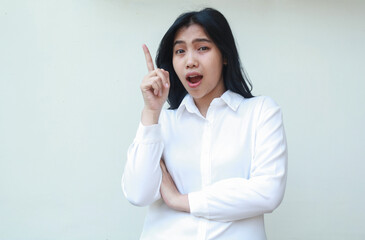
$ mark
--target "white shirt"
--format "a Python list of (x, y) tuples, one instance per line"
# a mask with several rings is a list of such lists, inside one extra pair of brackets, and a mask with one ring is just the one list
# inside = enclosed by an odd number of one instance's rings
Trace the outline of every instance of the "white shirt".
[[(200, 113), (189, 94), (185, 97), (177, 110), (162, 110), (158, 125), (146, 126), (140, 124), (134, 141), (128, 151), (128, 157), (122, 180), (123, 191), (127, 199), (134, 205), (143, 206), (149, 205), (149, 210), (145, 221), (141, 239), (164, 240), (179, 240), (234, 239), (262, 240), (266, 239), (263, 214), (272, 212), (282, 201), (286, 182), (287, 158), (287, 146), (280, 107), (269, 97), (256, 97), (247, 99), (228, 90), (219, 98), (213, 99), (205, 118)], [(179, 212), (169, 208), (160, 196), (161, 171), (159, 163), (162, 157), (180, 193), (188, 195), (191, 213)]]

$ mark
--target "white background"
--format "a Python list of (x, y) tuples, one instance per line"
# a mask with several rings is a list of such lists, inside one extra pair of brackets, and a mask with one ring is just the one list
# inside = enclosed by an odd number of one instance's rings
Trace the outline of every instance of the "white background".
[(0, 0), (0, 240), (29, 239), (75, 239), (79, 240), (108, 239), (138, 239), (146, 209), (132, 206), (123, 197), (120, 181), (126, 158), (126, 151), (133, 138), (138, 125), (143, 102), (138, 85), (147, 71), (141, 45), (146, 42), (154, 56), (160, 40), (165, 32), (179, 14), (188, 10), (198, 10), (206, 6), (216, 7), (228, 18), (235, 36), (242, 61), (253, 83), (255, 95), (269, 95), (282, 106), (289, 147), (289, 171), (286, 195), (280, 207), (273, 213), (266, 216), (267, 235), (270, 240), (347, 239), (365, 239), (365, 182), (364, 178), (365, 158), (365, 96), (365, 1), (272, 0), (240, 1), (184, 1), (62, 0)]

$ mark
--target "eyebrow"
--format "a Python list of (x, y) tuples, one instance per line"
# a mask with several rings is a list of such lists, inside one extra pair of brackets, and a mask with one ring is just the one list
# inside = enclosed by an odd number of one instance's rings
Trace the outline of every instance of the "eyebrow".
[[(212, 41), (208, 39), (204, 38), (196, 38), (198, 39), (194, 39), (192, 42), (192, 43), (201, 42), (206, 42), (211, 43)], [(186, 42), (182, 40), (177, 40), (174, 42), (174, 46), (178, 44), (185, 44)]]

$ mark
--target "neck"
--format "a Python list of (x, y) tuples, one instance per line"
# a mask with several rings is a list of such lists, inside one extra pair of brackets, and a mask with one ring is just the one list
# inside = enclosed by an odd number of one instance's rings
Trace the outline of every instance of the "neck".
[(207, 112), (210, 104), (210, 101), (208, 104), (204, 103), (203, 103), (200, 101), (198, 101), (194, 99), (194, 101), (199, 111), (202, 115), (204, 117), (206, 117)]

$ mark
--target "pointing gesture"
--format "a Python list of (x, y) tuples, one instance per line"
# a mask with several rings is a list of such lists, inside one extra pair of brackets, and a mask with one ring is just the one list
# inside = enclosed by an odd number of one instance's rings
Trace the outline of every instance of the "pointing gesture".
[(159, 115), (164, 104), (167, 99), (170, 84), (169, 77), (169, 73), (162, 69), (157, 68), (155, 69), (151, 55), (147, 46), (144, 44), (142, 47), (144, 52), (148, 73), (143, 79), (140, 87), (141, 89), (145, 105), (142, 114), (142, 118), (141, 120), (144, 125), (148, 125), (157, 124), (158, 122)]
[(154, 66), (153, 61), (148, 48), (144, 43), (142, 46), (145, 56), (147, 67), (148, 71), (150, 72), (154, 70)]

